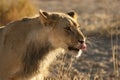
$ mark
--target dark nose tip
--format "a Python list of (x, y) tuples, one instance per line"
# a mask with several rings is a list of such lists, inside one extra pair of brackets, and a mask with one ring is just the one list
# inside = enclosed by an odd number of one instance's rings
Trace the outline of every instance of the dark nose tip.
[(85, 42), (82, 40), (77, 40), (82, 44)]

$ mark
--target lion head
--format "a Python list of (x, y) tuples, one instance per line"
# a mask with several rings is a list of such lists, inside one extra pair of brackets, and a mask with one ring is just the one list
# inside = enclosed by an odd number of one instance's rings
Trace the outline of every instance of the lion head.
[(65, 13), (49, 12), (45, 12), (41, 10), (39, 12), (40, 16), (40, 20), (43, 26), (48, 28), (50, 31), (48, 37), (48, 41), (53, 45), (51, 46), (58, 48), (56, 47), (61, 47), (65, 49), (66, 50), (78, 51), (81, 50), (86, 49), (85, 39), (86, 41), (86, 39), (82, 32), (81, 32), (79, 23), (77, 21), (77, 14), (74, 12), (70, 12), (65, 14)]

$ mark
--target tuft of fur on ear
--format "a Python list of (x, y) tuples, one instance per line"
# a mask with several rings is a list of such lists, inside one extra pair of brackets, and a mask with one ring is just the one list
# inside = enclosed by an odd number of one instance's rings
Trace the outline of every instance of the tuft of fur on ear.
[(76, 20), (77, 20), (78, 16), (76, 12), (72, 11), (72, 12), (67, 13), (68, 15)]
[(41, 20), (42, 25), (45, 25), (46, 22), (47, 24), (49, 13), (45, 12), (41, 10), (39, 10), (40, 22)]

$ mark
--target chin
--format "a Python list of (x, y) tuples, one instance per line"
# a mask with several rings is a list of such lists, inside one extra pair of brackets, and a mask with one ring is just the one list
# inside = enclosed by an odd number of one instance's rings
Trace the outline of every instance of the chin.
[(75, 57), (78, 58), (81, 56), (83, 50), (86, 50), (86, 44), (82, 44), (80, 45), (75, 46), (77, 47), (70, 46), (68, 47), (69, 53), (75, 54)]

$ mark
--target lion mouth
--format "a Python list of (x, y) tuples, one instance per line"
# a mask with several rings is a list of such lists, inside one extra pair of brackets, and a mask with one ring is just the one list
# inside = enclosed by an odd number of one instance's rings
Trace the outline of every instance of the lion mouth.
[(67, 48), (71, 51), (79, 51), (79, 49), (71, 46), (70, 46)]
[(79, 43), (75, 46), (77, 47), (70, 46), (67, 48), (71, 51), (72, 50), (73, 51), (86, 50), (87, 45), (84, 43), (80, 44), (82, 43)]
[(87, 47), (85, 43), (80, 44), (80, 42), (77, 46), (76, 44), (76, 47), (70, 46), (67, 48), (71, 51), (74, 51), (78, 53), (76, 56), (76, 58), (79, 58), (81, 55), (83, 50), (86, 50), (86, 46)]

